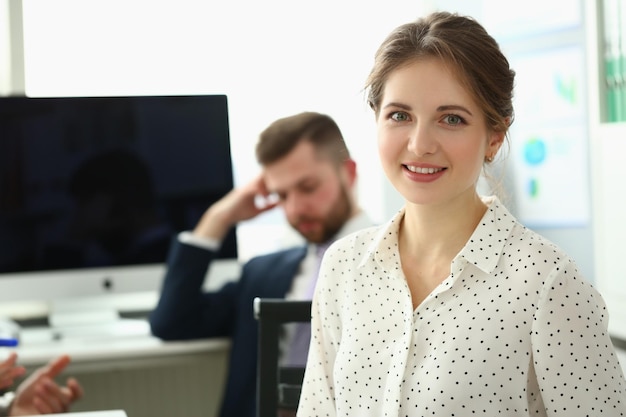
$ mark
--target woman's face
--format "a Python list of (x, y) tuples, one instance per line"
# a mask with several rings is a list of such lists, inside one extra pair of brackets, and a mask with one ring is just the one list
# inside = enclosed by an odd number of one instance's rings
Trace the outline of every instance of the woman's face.
[(439, 59), (430, 58), (417, 61), (394, 70), (389, 76), (384, 88), (380, 108), (377, 118), (379, 154), (385, 173), (394, 186), (409, 202), (425, 205), (435, 205), (465, 198), (475, 197), (475, 187), (486, 156), (494, 156), (503, 141), (504, 133), (487, 130), (484, 114), (472, 97)]

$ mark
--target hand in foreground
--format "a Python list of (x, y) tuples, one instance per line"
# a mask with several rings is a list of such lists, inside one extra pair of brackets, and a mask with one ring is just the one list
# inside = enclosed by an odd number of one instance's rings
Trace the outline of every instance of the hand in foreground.
[(77, 380), (73, 378), (68, 379), (65, 386), (58, 385), (53, 379), (62, 372), (70, 362), (70, 358), (66, 355), (61, 356), (52, 360), (46, 365), (38, 369), (19, 385), (15, 393), (15, 397), (11, 406), (9, 416), (18, 416), (57, 413), (67, 412), (72, 404), (83, 396), (83, 390)]
[(16, 365), (17, 358), (17, 354), (15, 352), (11, 352), (7, 358), (4, 361), (0, 362), (0, 389), (4, 389), (10, 387), (13, 383), (15, 378), (22, 376), (25, 372), (25, 368), (21, 366)]

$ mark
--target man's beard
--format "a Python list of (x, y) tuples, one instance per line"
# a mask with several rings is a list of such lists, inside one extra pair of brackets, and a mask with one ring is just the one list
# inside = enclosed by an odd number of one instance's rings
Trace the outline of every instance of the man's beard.
[(316, 230), (309, 233), (300, 231), (297, 227), (298, 223), (312, 220), (316, 221), (320, 221), (319, 217), (313, 219), (305, 217), (298, 218), (295, 223), (291, 222), (292, 227), (305, 238), (308, 242), (317, 244), (327, 242), (336, 235), (349, 219), (352, 213), (352, 204), (349, 198), (346, 186), (342, 184), (339, 198), (332, 207), (326, 218), (321, 221), (322, 226), (321, 230)]

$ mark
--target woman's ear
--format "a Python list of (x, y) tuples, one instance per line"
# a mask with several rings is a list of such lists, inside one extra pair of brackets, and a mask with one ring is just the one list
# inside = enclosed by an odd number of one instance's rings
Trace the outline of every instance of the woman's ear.
[(512, 122), (512, 117), (506, 117), (504, 121), (504, 127), (494, 127), (491, 131), (490, 136), (488, 140), (488, 144), (485, 155), (485, 160), (493, 160), (503, 143), (509, 128)]
[(503, 131), (492, 131), (489, 137), (488, 144), (485, 153), (485, 160), (492, 160), (495, 156), (499, 150), (503, 143), (506, 133)]

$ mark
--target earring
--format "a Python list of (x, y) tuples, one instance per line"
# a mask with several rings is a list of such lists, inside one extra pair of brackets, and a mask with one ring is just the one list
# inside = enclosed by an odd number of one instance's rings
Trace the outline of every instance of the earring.
[(489, 163), (493, 162), (493, 158), (494, 160), (493, 156), (485, 156), (485, 162)]

